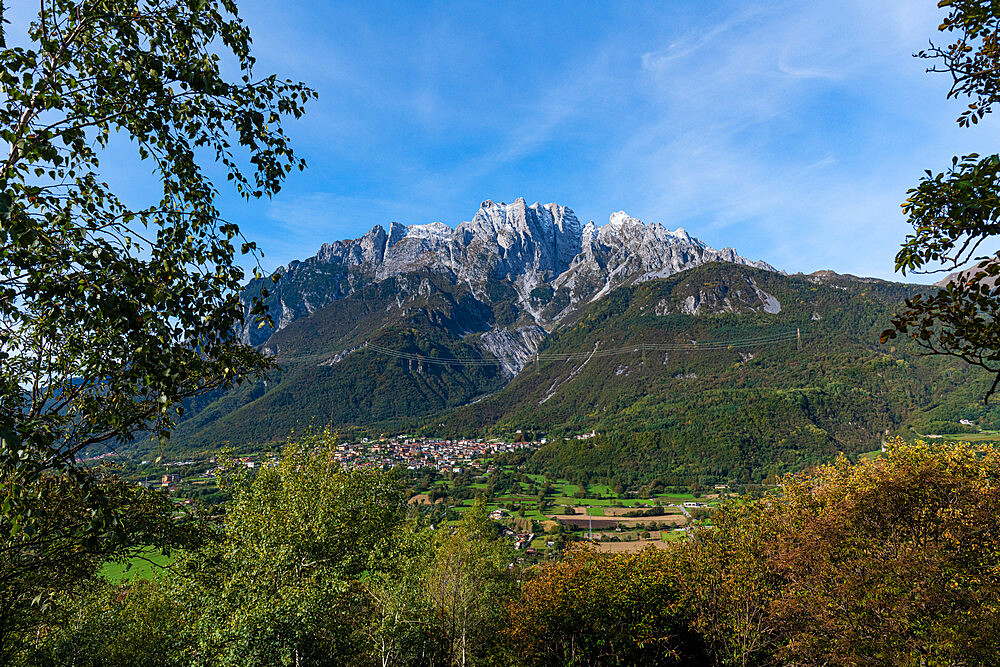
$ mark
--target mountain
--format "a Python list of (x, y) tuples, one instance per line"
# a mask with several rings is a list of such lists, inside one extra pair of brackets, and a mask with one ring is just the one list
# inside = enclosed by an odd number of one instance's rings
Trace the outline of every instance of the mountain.
[[(740, 476), (756, 479), (842, 452), (876, 449), (886, 434), (908, 429), (938, 429), (961, 418), (1000, 424), (1000, 415), (975, 403), (982, 377), (957, 363), (915, 356), (906, 346), (883, 348), (876, 341), (897, 305), (922, 287), (823, 272), (790, 276), (743, 257), (730, 248), (716, 251), (687, 233), (614, 213), (606, 226), (582, 225), (571, 209), (555, 204), (529, 206), (520, 198), (511, 204), (484, 202), (472, 219), (453, 228), (443, 224), (376, 226), (362, 238), (323, 245), (315, 257), (290, 264), (265, 302), (275, 316), (276, 328), (244, 328), (242, 339), (276, 355), (281, 372), (192, 406), (174, 436), (175, 447), (190, 450), (275, 441), (311, 424), (371, 433), (416, 429), (444, 436), (545, 431), (553, 441), (535, 455), (534, 465), (627, 482), (652, 475), (678, 480)], [(604, 435), (585, 441), (563, 438), (592, 429)], [(262, 285), (251, 282), (243, 297), (247, 305)]]
[[(435, 290), (446, 284), (451, 292), (461, 291), (495, 310), (498, 328), (515, 323), (549, 327), (618, 286), (666, 276), (710, 261), (724, 261), (775, 270), (764, 262), (750, 262), (730, 248), (715, 250), (680, 229), (671, 232), (659, 223), (646, 224), (621, 212), (612, 214), (608, 224), (598, 228), (592, 222), (583, 227), (571, 208), (552, 203), (527, 205), (521, 197), (511, 204), (484, 201), (472, 219), (453, 229), (440, 222), (408, 226), (393, 222), (387, 232), (378, 224), (361, 238), (323, 245), (314, 257), (290, 264), (267, 303), (276, 321), (276, 330), (248, 322), (240, 334), (245, 343), (269, 347), (269, 339), (291, 323), (367, 287), (396, 280), (401, 287), (409, 275), (434, 275)], [(244, 303), (259, 293), (260, 281), (247, 288)], [(432, 289), (431, 283), (422, 283), (417, 289)]]
[(934, 284), (939, 287), (947, 287), (950, 283), (955, 282), (962, 283), (971, 286), (976, 284), (985, 285), (990, 288), (995, 288), (1000, 281), (1000, 277), (996, 276), (985, 275), (981, 278), (977, 278), (980, 273), (985, 273), (990, 261), (982, 261), (960, 270), (951, 273)]
[[(501, 391), (477, 403), (435, 415), (432, 431), (460, 433), (486, 429), (501, 435), (543, 428), (552, 440), (531, 459), (537, 470), (634, 487), (656, 476), (668, 485), (731, 479), (755, 481), (832, 458), (839, 452), (855, 454), (876, 449), (889, 434), (952, 433), (962, 430), (959, 419), (972, 419), (987, 429), (1000, 425), (1000, 409), (980, 403), (989, 379), (955, 359), (921, 357), (907, 345), (881, 346), (877, 339), (897, 305), (923, 287), (824, 272), (789, 276), (733, 264), (711, 263), (663, 279), (618, 289), (590, 306), (572, 324), (552, 332), (541, 349), (543, 360), (525, 369)], [(593, 431), (601, 435), (583, 441), (572, 436)]]
[[(284, 370), (268, 379), (192, 406), (176, 435), (177, 441), (207, 447), (226, 441), (273, 440), (312, 422), (361, 425), (422, 415), (464, 404), (501, 389), (532, 357), (549, 334), (584, 308), (620, 286), (640, 283), (708, 262), (723, 261), (775, 271), (768, 264), (746, 260), (731, 249), (715, 250), (686, 233), (615, 213), (606, 226), (582, 225), (570, 208), (556, 204), (528, 205), (520, 198), (510, 204), (485, 201), (472, 218), (453, 229), (443, 224), (376, 226), (361, 238), (323, 245), (315, 256), (289, 265), (265, 301), (275, 322), (274, 328), (248, 323), (240, 333), (243, 340), (275, 355)], [(414, 363), (382, 369), (361, 347), (369, 342), (407, 354), (486, 359), (491, 364), (472, 367)], [(264, 283), (258, 280), (248, 286), (242, 298), (247, 308)]]

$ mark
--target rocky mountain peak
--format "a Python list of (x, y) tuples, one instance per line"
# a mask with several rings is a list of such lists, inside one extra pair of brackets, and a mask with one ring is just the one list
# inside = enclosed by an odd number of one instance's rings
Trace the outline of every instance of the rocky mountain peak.
[(488, 257), (494, 277), (516, 281), (521, 277), (531, 274), (530, 282), (537, 283), (537, 278), (543, 277), (550, 279), (568, 268), (573, 258), (580, 252), (582, 228), (574, 212), (567, 207), (554, 203), (541, 205), (537, 202), (529, 205), (520, 197), (510, 204), (485, 200), (471, 221), (460, 223), (456, 230), (456, 237), (464, 249), (474, 251), (478, 257)]
[(409, 231), (408, 226), (394, 221), (390, 223), (390, 227), (387, 245), (390, 247), (396, 244), (400, 240), (408, 235)]
[(412, 238), (435, 239), (446, 241), (453, 235), (454, 231), (451, 227), (441, 222), (432, 222), (432, 223), (413, 225), (408, 226), (406, 237)]
[(628, 225), (642, 225), (643, 223), (639, 220), (630, 216), (625, 211), (619, 211), (612, 213), (609, 219), (609, 225), (614, 229), (620, 229)]
[[(582, 305), (594, 301), (618, 286), (664, 277), (707, 262), (724, 261), (775, 270), (765, 263), (746, 260), (730, 248), (715, 250), (679, 228), (673, 232), (658, 223), (646, 223), (620, 210), (611, 214), (608, 224), (598, 228), (592, 220), (584, 227), (571, 208), (555, 203), (528, 205), (522, 196), (509, 203), (484, 200), (473, 218), (453, 228), (441, 222), (407, 225), (392, 221), (388, 233), (378, 224), (360, 238), (323, 244), (315, 257), (291, 264), (273, 294), (272, 314), (280, 317), (279, 329), (292, 321), (351, 295), (366, 284), (379, 283), (427, 270), (459, 289), (470, 291), (474, 299), (491, 308), (507, 302), (504, 319), (532, 325), (552, 326)], [(245, 329), (242, 333), (245, 341), (260, 345), (274, 331)]]

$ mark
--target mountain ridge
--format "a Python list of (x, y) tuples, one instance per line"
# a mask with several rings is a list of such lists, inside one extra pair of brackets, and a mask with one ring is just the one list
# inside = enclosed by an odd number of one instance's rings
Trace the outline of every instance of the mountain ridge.
[[(998, 410), (981, 408), (973, 395), (982, 378), (960, 364), (918, 358), (905, 346), (880, 348), (878, 335), (902, 300), (928, 287), (826, 272), (789, 275), (726, 248), (717, 251), (687, 232), (613, 212), (607, 225), (581, 224), (570, 207), (485, 200), (473, 218), (453, 228), (441, 223), (377, 226), (361, 237), (323, 245), (314, 257), (291, 264), (266, 301), (279, 327), (244, 333), (247, 341), (276, 356), (281, 372), (192, 406), (173, 437), (182, 447), (212, 449), (227, 441), (237, 445), (272, 442), (311, 424), (365, 435), (416, 430), (426, 434), (512, 437), (519, 429), (561, 435), (595, 430), (608, 434), (582, 445), (558, 438), (538, 453), (537, 466), (614, 474), (725, 477), (740, 469), (757, 478), (808, 464), (838, 451), (859, 452), (877, 448), (884, 434), (912, 428), (933, 432), (961, 417), (1000, 426)], [(263, 283), (256, 281), (243, 294), (247, 304)], [(789, 333), (800, 330), (807, 342), (803, 350)], [(690, 341), (733, 342), (699, 348)]]
[[(568, 315), (580, 304), (592, 301), (623, 284), (662, 277), (708, 261), (727, 261), (775, 271), (767, 262), (747, 260), (728, 247), (717, 251), (680, 228), (673, 232), (657, 222), (647, 224), (620, 211), (612, 214), (607, 225), (581, 224), (571, 208), (554, 203), (527, 205), (522, 197), (509, 204), (485, 200), (472, 218), (452, 228), (439, 221), (415, 226), (392, 222), (388, 232), (379, 224), (359, 238), (323, 244), (314, 257), (289, 263), (268, 304), (277, 324), (274, 329), (245, 324), (239, 335), (246, 344), (260, 345), (291, 322), (356, 291), (365, 281), (380, 282), (424, 269), (451, 277), (452, 284), (466, 284), (475, 297), (485, 302), (509, 302), (538, 326), (550, 327)], [(302, 285), (302, 274), (317, 273), (327, 278), (325, 288), (317, 290)], [(243, 299), (248, 312), (251, 298), (259, 292), (252, 282)]]

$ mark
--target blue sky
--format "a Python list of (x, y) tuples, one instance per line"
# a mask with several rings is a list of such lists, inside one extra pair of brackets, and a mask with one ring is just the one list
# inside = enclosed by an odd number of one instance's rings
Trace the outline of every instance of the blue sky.
[(733, 246), (742, 254), (791, 272), (824, 269), (893, 278), (892, 258), (908, 229), (898, 206), (925, 168), (944, 168), (952, 155), (996, 150), (998, 135), (994, 121), (966, 131), (953, 123), (964, 103), (946, 100), (947, 78), (924, 73), (925, 64), (910, 55), (935, 38), (942, 13), (932, 0), (831, 0), (824, 2), (531, 2), (437, 3), (240, 0), (241, 12), (253, 31), (259, 71), (305, 81), (321, 95), (288, 130), (310, 169), (293, 174), (276, 199), (245, 204), (227, 196), (223, 208), (265, 252), (265, 269), (309, 256), (324, 242), (358, 236), (376, 224), (441, 221), (453, 226), (473, 215), (482, 199), (557, 202), (572, 207), (581, 219), (603, 224), (617, 210), (673, 228), (680, 226), (715, 247)]

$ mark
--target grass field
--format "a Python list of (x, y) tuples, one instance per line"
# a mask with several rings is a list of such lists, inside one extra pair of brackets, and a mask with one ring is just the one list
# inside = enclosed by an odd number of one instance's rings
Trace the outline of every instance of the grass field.
[[(954, 441), (973, 442), (1000, 442), (1000, 432), (996, 431), (983, 431), (978, 433), (969, 433), (939, 434), (941, 439)], [(929, 439), (929, 435), (924, 437)]]
[[(684, 492), (662, 493), (651, 498), (619, 497), (609, 485), (593, 484), (584, 488), (565, 479), (552, 479), (539, 474), (523, 474), (515, 469), (500, 471), (517, 475), (517, 484), (503, 486), (505, 492), (490, 496), (486, 506), (487, 511), (504, 510), (500, 522), (519, 531), (527, 530), (522, 519), (530, 519), (535, 537), (530, 545), (544, 554), (549, 548), (547, 542), (562, 542), (559, 536), (570, 532), (577, 538), (587, 536), (590, 531), (614, 531), (609, 534), (622, 540), (618, 542), (602, 542), (601, 550), (616, 551), (632, 551), (651, 544), (657, 547), (688, 538), (688, 532), (673, 529), (689, 522), (676, 505), (695, 500), (715, 508), (721, 501), (717, 493), (697, 494)], [(496, 472), (487, 473), (473, 475), (474, 482), (464, 482), (458, 487), (449, 486), (449, 491), (461, 491), (463, 495), (476, 495), (488, 489)], [(471, 497), (460, 499), (452, 497), (444, 500), (445, 506), (452, 511), (450, 522), (456, 522), (459, 516), (475, 502)], [(658, 507), (663, 507), (663, 514), (631, 517), (623, 516), (631, 511)], [(539, 491), (545, 487), (549, 492), (540, 502)], [(650, 534), (650, 538), (635, 540), (644, 533)], [(439, 486), (444, 480), (436, 480), (434, 484)], [(147, 567), (138, 574), (143, 577)]]
[(113, 583), (119, 583), (126, 580), (137, 579), (150, 579), (162, 573), (165, 567), (169, 566), (173, 561), (173, 557), (168, 557), (155, 548), (150, 547), (139, 557), (135, 557), (126, 562), (109, 562), (103, 566), (100, 573), (104, 578)]

